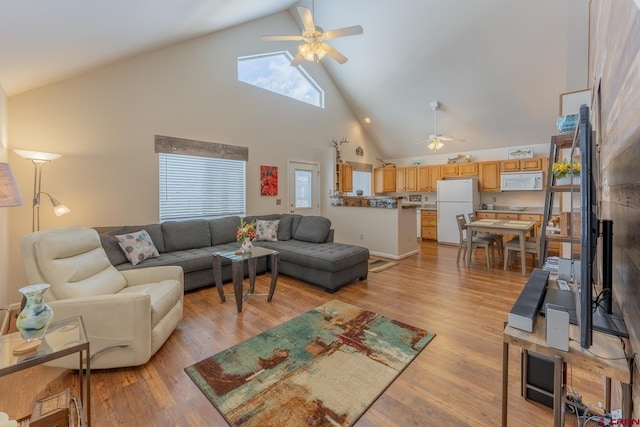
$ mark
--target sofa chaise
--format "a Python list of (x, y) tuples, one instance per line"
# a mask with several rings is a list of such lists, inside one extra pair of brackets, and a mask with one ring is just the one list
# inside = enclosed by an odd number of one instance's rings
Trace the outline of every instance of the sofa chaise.
[[(185, 291), (213, 285), (212, 252), (237, 250), (241, 246), (236, 240), (236, 232), (242, 220), (238, 215), (216, 219), (206, 220), (168, 221), (163, 223), (134, 226), (94, 227), (100, 235), (102, 245), (112, 265), (121, 271), (151, 266), (178, 265), (184, 269), (184, 287)], [(280, 251), (280, 273), (323, 287), (328, 292), (335, 292), (339, 287), (357, 280), (363, 280), (367, 278), (369, 252), (367, 248), (354, 245), (333, 242), (333, 230), (329, 219), (321, 216), (305, 216), (293, 214), (273, 214), (258, 216), (248, 216), (243, 218), (246, 222), (259, 221), (277, 226), (277, 236), (267, 240), (254, 240), (253, 244)], [(135, 265), (125, 255), (116, 236), (140, 231), (145, 230), (156, 248), (158, 255), (141, 261)], [(231, 262), (223, 260), (222, 278), (224, 282), (232, 280)], [(260, 258), (257, 270), (260, 274), (268, 270), (268, 258)]]

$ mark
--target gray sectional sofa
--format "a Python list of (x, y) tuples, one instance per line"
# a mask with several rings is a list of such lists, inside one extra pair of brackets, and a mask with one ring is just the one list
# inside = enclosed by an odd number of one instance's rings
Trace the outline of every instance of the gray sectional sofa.
[[(111, 262), (118, 270), (122, 270), (161, 265), (177, 265), (183, 267), (185, 291), (213, 285), (212, 252), (236, 250), (240, 245), (236, 240), (236, 231), (240, 224), (240, 217), (233, 216), (209, 220), (167, 221), (163, 223), (132, 226), (94, 227), (100, 235), (102, 244)], [(321, 216), (305, 216), (290, 214), (272, 214), (260, 216), (248, 216), (243, 219), (248, 222), (255, 220), (279, 221), (277, 232), (277, 241), (254, 241), (253, 245), (266, 247), (280, 252), (280, 274), (291, 276), (324, 288), (328, 292), (334, 292), (341, 286), (357, 280), (363, 280), (367, 278), (369, 250), (363, 247), (333, 242), (333, 230), (329, 219)], [(115, 236), (139, 231), (145, 229), (158, 250), (159, 256), (147, 259), (134, 266), (126, 257)], [(231, 263), (223, 261), (222, 276), (224, 282), (232, 280)], [(258, 272), (268, 271), (268, 256), (258, 261)]]

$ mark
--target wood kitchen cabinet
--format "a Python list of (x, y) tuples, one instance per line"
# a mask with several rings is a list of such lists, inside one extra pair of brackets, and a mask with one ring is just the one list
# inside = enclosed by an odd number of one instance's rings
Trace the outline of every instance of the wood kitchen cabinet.
[(478, 163), (476, 162), (468, 162), (466, 163), (451, 163), (440, 165), (441, 175), (442, 178), (448, 177), (471, 176), (478, 176), (479, 172)]
[(543, 170), (543, 165), (546, 164), (543, 157), (532, 157), (534, 158), (521, 159), (501, 160), (501, 172), (514, 172), (535, 171), (539, 171)]
[(500, 161), (487, 161), (485, 162), (479, 162), (479, 190), (482, 192), (499, 192), (501, 188), (500, 187)]
[(479, 174), (479, 166), (477, 162), (469, 162), (465, 163), (460, 163), (459, 166), (459, 176), (478, 176)]
[(406, 167), (405, 170), (405, 191), (414, 192), (418, 191), (418, 167)]
[(396, 168), (396, 191), (399, 192), (407, 191), (408, 192), (414, 192), (418, 191), (417, 177), (418, 173), (418, 167), (406, 167), (404, 168)]
[(496, 217), (496, 213), (484, 212), (477, 212), (476, 215), (477, 219), (495, 219)]
[(396, 180), (397, 176), (395, 167), (385, 167), (381, 168), (374, 168), (374, 192), (379, 193), (396, 192)]
[(443, 178), (450, 177), (455, 177), (459, 176), (459, 164), (455, 163), (451, 164), (444, 164), (440, 166), (441, 173), (441, 177)]
[(421, 239), (426, 240), (437, 240), (437, 211), (433, 210), (421, 210)]
[(337, 189), (340, 193), (351, 192), (353, 191), (353, 169), (351, 165), (347, 163), (337, 163)]
[(431, 166), (423, 166), (418, 168), (418, 187), (417, 191), (424, 192), (437, 192), (437, 181), (441, 179), (440, 166), (438, 165), (433, 165)]
[(396, 180), (395, 191), (401, 192), (406, 191), (406, 168), (396, 168)]

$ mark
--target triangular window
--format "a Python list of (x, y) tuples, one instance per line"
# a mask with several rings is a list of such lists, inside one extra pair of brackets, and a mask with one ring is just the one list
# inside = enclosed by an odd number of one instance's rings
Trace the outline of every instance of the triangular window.
[(245, 83), (319, 107), (324, 109), (324, 92), (320, 87), (301, 66), (292, 67), (290, 64), (294, 57), (287, 51), (257, 55), (238, 57), (238, 80)]

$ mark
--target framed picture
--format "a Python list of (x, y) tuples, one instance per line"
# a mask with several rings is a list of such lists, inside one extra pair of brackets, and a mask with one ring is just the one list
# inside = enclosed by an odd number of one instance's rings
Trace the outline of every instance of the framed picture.
[(532, 147), (522, 147), (524, 148), (519, 148), (509, 149), (508, 152), (508, 159), (517, 159), (530, 158), (534, 157), (534, 148)]
[(266, 196), (274, 196), (278, 195), (278, 168), (275, 166), (266, 166), (262, 165), (260, 168), (260, 191), (261, 195)]
[(591, 90), (589, 89), (577, 91), (564, 93), (560, 94), (559, 107), (559, 115), (564, 116), (574, 114), (579, 114), (580, 105), (585, 104), (591, 108)]

